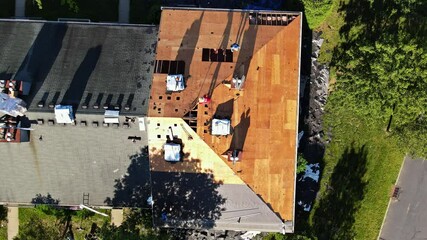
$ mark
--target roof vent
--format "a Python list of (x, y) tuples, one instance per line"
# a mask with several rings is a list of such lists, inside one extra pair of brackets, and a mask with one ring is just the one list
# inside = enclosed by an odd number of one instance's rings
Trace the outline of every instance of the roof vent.
[(240, 50), (240, 48), (239, 44), (235, 43), (234, 42), (231, 46), (231, 50), (232, 52), (236, 52)]

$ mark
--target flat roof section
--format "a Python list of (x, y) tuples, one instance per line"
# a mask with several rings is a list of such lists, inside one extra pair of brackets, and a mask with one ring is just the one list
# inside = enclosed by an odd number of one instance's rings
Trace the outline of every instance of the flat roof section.
[[(148, 106), (149, 90), (151, 84), (157, 38), (157, 26), (124, 26), (66, 23), (24, 21), (0, 21), (0, 79), (14, 79), (32, 83), (31, 91), (29, 96), (24, 97), (30, 111), (51, 111), (50, 104), (71, 104), (76, 108), (78, 113), (91, 113), (104, 114), (103, 104), (118, 107), (129, 114), (136, 115), (146, 115)], [(124, 110), (127, 105), (130, 111)], [(37, 106), (42, 102), (42, 107)], [(93, 107), (98, 104), (98, 108)]]
[[(65, 125), (49, 124), (49, 120), (54, 118), (54, 113), (27, 113), (29, 120), (34, 121), (42, 118), (45, 123), (31, 126), (30, 137), (30, 143), (0, 143), (1, 164), (0, 173), (0, 202), (15, 204), (31, 204), (32, 199), (38, 194), (46, 196), (49, 192), (53, 198), (59, 200), (61, 205), (78, 205), (82, 203), (93, 206), (137, 207), (146, 206), (146, 201), (150, 195), (149, 166), (148, 154), (146, 148), (148, 143), (146, 133), (140, 131), (137, 123), (131, 123), (129, 128), (123, 128), (124, 117), (120, 117), (121, 125), (116, 128), (111, 125), (107, 127), (102, 125), (103, 116), (81, 114), (77, 116), (78, 124), (74, 126), (69, 124)], [(141, 139), (133, 142), (128, 137), (137, 135)], [(83, 194), (89, 194), (87, 203), (84, 199)], [(95, 120), (99, 126), (92, 125)], [(86, 121), (85, 125), (81, 125), (81, 121)]]

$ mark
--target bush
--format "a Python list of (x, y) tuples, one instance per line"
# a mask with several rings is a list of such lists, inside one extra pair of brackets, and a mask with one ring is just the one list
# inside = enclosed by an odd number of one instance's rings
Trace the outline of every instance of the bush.
[(306, 16), (308, 24), (311, 29), (314, 29), (320, 26), (320, 25), (331, 12), (333, 5), (333, 0), (302, 0), (304, 7), (304, 13)]

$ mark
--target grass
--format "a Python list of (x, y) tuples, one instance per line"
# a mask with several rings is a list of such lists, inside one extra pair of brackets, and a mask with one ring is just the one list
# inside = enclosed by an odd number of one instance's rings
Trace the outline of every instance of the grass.
[(3, 223), (1, 223), (0, 230), (0, 240), (7, 240), (7, 223), (5, 222)]
[(326, 16), (324, 21), (319, 24), (318, 28), (314, 30), (322, 32), (322, 36), (325, 40), (321, 48), (320, 55), (318, 61), (322, 63), (331, 63), (333, 56), (333, 52), (335, 48), (338, 44), (340, 39), (339, 29), (345, 24), (343, 14), (338, 11), (340, 4), (342, 0), (334, 0), (331, 10), (330, 14)]
[(30, 0), (26, 0), (26, 16), (31, 17), (39, 17), (46, 20), (53, 20), (55, 21), (59, 18), (76, 18), (89, 19), (92, 21), (97, 22), (101, 21), (106, 22), (118, 22), (118, 0), (76, 0), (78, 8), (77, 12), (71, 9), (65, 5), (61, 5), (61, 1), (55, 0), (43, 1), (43, 8), (39, 9), (34, 1)]
[[(105, 221), (110, 221), (110, 217), (106, 217), (96, 214), (82, 220), (81, 216), (73, 215), (71, 220), (73, 233), (76, 240), (84, 240), (85, 234), (89, 233), (92, 225), (94, 222), (99, 227), (101, 227)], [(29, 222), (32, 217), (42, 219), (45, 224), (52, 226), (57, 226), (58, 222), (59, 222), (55, 216), (49, 215), (42, 212), (35, 208), (19, 208), (19, 220), (22, 225), (25, 223)], [(97, 210), (107, 214), (110, 214), (110, 210)]]
[[(324, 159), (323, 175), (320, 184), (319, 199), (315, 204), (311, 213), (310, 223), (313, 228), (325, 231), (345, 232), (345, 235), (326, 235), (332, 239), (338, 239), (337, 236), (345, 236), (351, 239), (376, 239), (388, 204), (391, 187), (395, 183), (405, 152), (399, 148), (398, 140), (384, 132), (385, 124), (370, 124), (368, 118), (363, 118), (343, 109), (337, 108), (333, 102), (328, 102), (331, 111), (326, 117), (326, 126), (333, 126), (333, 141), (327, 147)], [(353, 149), (357, 152), (363, 149), (364, 155), (357, 155), (353, 159), (346, 156), (346, 149)], [(343, 216), (339, 216), (336, 207), (344, 208)], [(342, 162), (352, 167), (342, 168)], [(323, 221), (325, 216), (331, 217), (327, 222)], [(364, 169), (359, 175), (357, 169)], [(353, 165), (351, 161), (363, 166)], [(319, 231), (314, 235), (321, 236)], [(340, 180), (334, 183), (335, 178)]]
[(15, 1), (13, 0), (1, 0), (0, 3), (0, 18), (9, 18), (13, 16), (14, 16), (15, 6)]
[(336, 0), (323, 0), (319, 1), (307, 0), (302, 0), (304, 7), (304, 13), (306, 16), (308, 24), (311, 29), (315, 29), (319, 27), (331, 13), (333, 11)]
[[(346, 100), (330, 98), (327, 104), (327, 111), (324, 117), (325, 130), (331, 127), (333, 136), (332, 141), (326, 148), (318, 198), (310, 214), (309, 225), (313, 230), (313, 235), (321, 239), (376, 239), (388, 204), (391, 187), (395, 182), (405, 154), (396, 137), (390, 135), (385, 132), (386, 123), (376, 121), (368, 116), (358, 116), (341, 105)], [(321, 49), (319, 61), (323, 63), (329, 63), (334, 61), (334, 51), (338, 46), (339, 42), (343, 40), (340, 36), (339, 30), (345, 24), (344, 13), (339, 11), (340, 6), (349, 0), (334, 0), (332, 11), (319, 26), (315, 31), (322, 31), (322, 36), (325, 40)], [(331, 71), (331, 83), (336, 82), (335, 70), (332, 64)], [(339, 212), (343, 207), (347, 208), (343, 212)]]
[[(313, 208), (309, 216), (302, 214), (297, 218), (296, 229), (296, 234), (284, 236), (276, 234), (270, 234), (266, 239), (354, 239), (364, 239), (368, 240), (377, 238), (386, 210), (392, 186), (395, 182), (406, 152), (397, 136), (389, 135), (385, 130), (387, 123), (376, 120), (369, 116), (360, 116), (343, 106), (346, 100), (330, 97), (328, 101), (324, 118), (324, 130), (331, 130), (333, 135), (331, 143), (327, 145), (322, 165), (320, 188)], [(345, 41), (340, 34), (340, 30), (345, 24), (345, 12), (340, 10), (342, 4), (350, 0), (333, 0), (330, 12), (322, 16), (307, 12), (307, 5), (304, 6), (307, 19), (310, 27), (315, 27), (314, 31), (321, 31), (325, 40), (321, 49), (319, 61), (322, 63), (334, 63), (334, 53), (339, 46), (340, 41)], [(330, 84), (336, 83), (336, 72), (332, 64), (330, 70)]]

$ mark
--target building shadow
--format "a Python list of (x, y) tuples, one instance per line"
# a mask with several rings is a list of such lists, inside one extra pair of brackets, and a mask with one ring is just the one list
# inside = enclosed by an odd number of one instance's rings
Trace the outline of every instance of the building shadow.
[(367, 169), (366, 165), (368, 152), (364, 146), (358, 148), (353, 145), (345, 150), (335, 167), (328, 183), (327, 188), (323, 196), (320, 196), (319, 204), (315, 211), (313, 218), (313, 232), (319, 240), (344, 239), (355, 239), (354, 230), (355, 214), (359, 207), (364, 197), (366, 182), (363, 178)]
[(113, 198), (108, 197), (104, 202), (108, 205), (115, 207), (130, 207), (145, 208), (150, 206), (147, 203), (147, 199), (151, 196), (150, 179), (149, 163), (148, 152), (148, 147), (144, 147), (138, 154), (133, 155), (129, 157), (131, 161), (126, 173), (123, 177), (115, 180), (115, 189)]
[(250, 108), (241, 114), (240, 121), (234, 128), (233, 131), (233, 135), (232, 140), (230, 146), (230, 150), (243, 150), (245, 141), (250, 124)]
[(0, 73), (0, 79), (3, 80), (7, 80), (12, 78), (13, 74), (13, 73), (7, 71), (3, 71), (1, 72)]
[(219, 104), (218, 105), (214, 114), (214, 118), (221, 119), (231, 119), (232, 115), (233, 115), (234, 103), (234, 99), (229, 99), (229, 100), (223, 103)]
[(89, 49), (86, 54), (83, 60), (75, 73), (69, 87), (65, 93), (61, 102), (61, 104), (66, 105), (72, 105), (76, 109), (77, 109), (82, 99), (85, 89), (90, 77), (96, 66), (101, 54), (102, 50), (102, 46), (98, 46)]
[(67, 24), (57, 23), (44, 23), (33, 44), (29, 50), (20, 67), (16, 73), (14, 79), (32, 83), (31, 84), (30, 94), (22, 99), (27, 103), (29, 107), (35, 96), (42, 86), (50, 71), (62, 47), (62, 43), (68, 28)]

